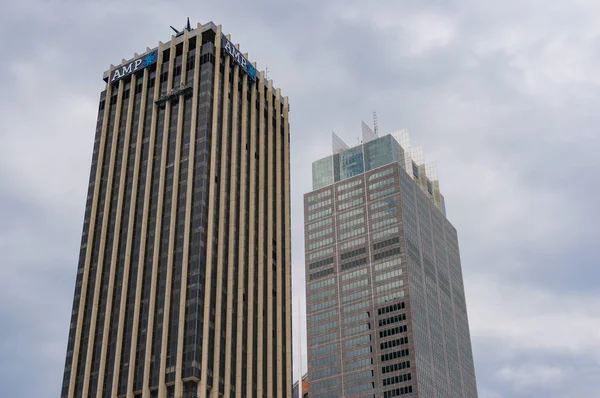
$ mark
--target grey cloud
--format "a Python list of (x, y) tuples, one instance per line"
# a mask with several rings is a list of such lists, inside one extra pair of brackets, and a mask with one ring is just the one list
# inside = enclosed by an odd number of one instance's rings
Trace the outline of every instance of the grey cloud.
[[(168, 25), (181, 26), (189, 14), (192, 22), (214, 20), (259, 63), (260, 70), (269, 65), (269, 74), (291, 101), (292, 143), (294, 297), (304, 299), (302, 194), (310, 190), (311, 161), (330, 153), (330, 130), (337, 131), (351, 144), (359, 136), (360, 118), (370, 121), (372, 109), (378, 109), (382, 133), (408, 126), (414, 144), (424, 146), (427, 161), (436, 159), (450, 218), (458, 229), (473, 330), (475, 360), (481, 393), (488, 390), (502, 397), (591, 397), (599, 362), (590, 355), (542, 350), (515, 350), (509, 334), (502, 351), (479, 321), (484, 319), (476, 303), (487, 303), (487, 314), (505, 315), (508, 309), (498, 309), (491, 293), (477, 286), (480, 276), (490, 277), (508, 292), (515, 283), (558, 295), (557, 300), (582, 300), (581, 293), (598, 296), (597, 246), (598, 151), (596, 103), (600, 97), (593, 72), (600, 63), (594, 37), (599, 10), (594, 2), (540, 2), (417, 1), (365, 3), (361, 1), (231, 3), (207, 8), (206, 4), (122, 1), (21, 1), (0, 17), (0, 34), (17, 39), (4, 42), (12, 56), (0, 59), (0, 82), (4, 93), (0, 100), (0, 184), (11, 192), (0, 201), (3, 290), (0, 295), (0, 365), (0, 396), (56, 396), (61, 380), (98, 95), (103, 85), (101, 74), (107, 67), (170, 38)], [(535, 366), (549, 364), (579, 376), (578, 383), (552, 386), (538, 381), (519, 391), (511, 369), (518, 371), (521, 362)], [(453, 30), (448, 41), (415, 55), (411, 50), (428, 32), (410, 25), (417, 18), (433, 15), (448, 22)], [(553, 309), (535, 307), (524, 294), (513, 304), (541, 312)], [(44, 71), (40, 78), (29, 83), (16, 72)], [(32, 370), (42, 378), (37, 386), (27, 382)], [(574, 322), (576, 317), (564, 312), (557, 323)], [(32, 148), (35, 157), (18, 156), (20, 148)], [(598, 321), (599, 315), (586, 306), (580, 311)], [(565, 36), (568, 53), (555, 46)], [(535, 342), (535, 326), (523, 339)], [(78, 115), (76, 123), (67, 123), (66, 115)]]

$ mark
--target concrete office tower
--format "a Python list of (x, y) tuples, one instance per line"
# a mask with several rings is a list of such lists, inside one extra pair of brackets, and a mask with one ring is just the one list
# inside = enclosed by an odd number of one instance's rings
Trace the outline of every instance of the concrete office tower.
[(469, 397), (477, 397), (476, 383), (456, 230), (446, 218), (443, 200), (433, 165), (423, 165), (421, 149), (410, 147), (406, 131), (380, 137), (363, 123), (363, 143), (351, 149), (334, 135), (334, 154), (313, 163), (313, 191), (304, 196), (305, 229), (309, 396), (314, 397)]
[(282, 397), (291, 395), (291, 329), (289, 153), (288, 100), (272, 85), (221, 31), (221, 26), (210, 23), (192, 29), (189, 25), (166, 42), (104, 72), (105, 88), (101, 94), (62, 390), (62, 397), (190, 398), (195, 397)]

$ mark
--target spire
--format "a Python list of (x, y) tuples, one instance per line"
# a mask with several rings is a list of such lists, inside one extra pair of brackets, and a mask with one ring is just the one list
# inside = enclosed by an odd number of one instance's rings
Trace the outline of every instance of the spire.
[(333, 154), (337, 154), (346, 150), (350, 148), (349, 147), (335, 132), (332, 132), (332, 148)]

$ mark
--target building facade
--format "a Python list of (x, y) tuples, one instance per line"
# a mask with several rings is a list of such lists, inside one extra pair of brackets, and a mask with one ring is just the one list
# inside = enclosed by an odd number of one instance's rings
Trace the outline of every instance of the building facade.
[(221, 26), (210, 23), (192, 29), (189, 25), (166, 42), (104, 72), (105, 87), (101, 93), (61, 397), (191, 398), (200, 397), (282, 397), (291, 395), (291, 287), (288, 99), (239, 50), (221, 31)]
[(334, 134), (334, 154), (313, 163), (313, 191), (304, 196), (309, 395), (322, 398), (351, 397), (477, 397), (476, 383), (456, 230), (445, 216), (445, 208), (434, 166), (423, 164), (421, 149), (410, 147), (407, 132), (403, 131), (380, 137), (363, 123), (363, 143), (351, 149)]
[(300, 380), (294, 382), (292, 392), (292, 398), (307, 398), (308, 396), (308, 389), (307, 374), (304, 374), (300, 383)]

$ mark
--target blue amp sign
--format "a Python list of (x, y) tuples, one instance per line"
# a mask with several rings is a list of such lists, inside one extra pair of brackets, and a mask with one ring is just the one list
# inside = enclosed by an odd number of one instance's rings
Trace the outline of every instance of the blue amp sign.
[(257, 72), (253, 65), (249, 62), (235, 46), (222, 34), (221, 42), (221, 46), (232, 59), (244, 70), (251, 80), (256, 81)]
[(145, 68), (155, 63), (157, 59), (157, 50), (154, 50), (149, 53), (130, 62), (113, 70), (110, 75), (109, 83), (113, 83), (129, 75)]

